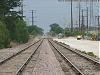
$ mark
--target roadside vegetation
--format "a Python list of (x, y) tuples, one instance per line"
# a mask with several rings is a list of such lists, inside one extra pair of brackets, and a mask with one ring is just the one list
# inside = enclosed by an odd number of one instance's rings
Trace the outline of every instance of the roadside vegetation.
[(52, 36), (57, 36), (59, 34), (64, 32), (64, 29), (60, 27), (60, 25), (55, 23), (53, 24), (51, 24), (50, 27), (51, 28), (49, 34)]
[(28, 30), (28, 32), (31, 34), (29, 35), (33, 35), (33, 37), (41, 35), (43, 35), (43, 29), (35, 25), (31, 26), (27, 26)]
[(60, 35), (58, 34), (62, 34), (62, 37), (65, 37), (63, 36), (67, 37), (72, 36), (76, 36), (82, 34), (78, 31), (77, 27), (74, 31), (75, 32), (71, 32), (70, 28), (65, 28), (65, 29), (60, 26), (59, 24), (56, 23), (52, 24), (51, 23), (50, 28), (51, 28), (49, 33), (47, 34), (53, 36), (54, 37)]
[[(40, 28), (36, 26), (28, 26), (26, 22), (24, 21), (23, 16), (20, 15), (22, 15), (21, 11), (14, 11), (14, 9), (21, 5), (21, 1), (19, 0), (0, 0), (0, 48), (4, 48), (11, 47), (10, 43), (12, 42), (21, 44), (24, 43), (28, 42), (30, 33), (31, 35), (34, 35), (34, 37), (38, 35), (39, 34), (43, 34), (43, 30)], [(30, 31), (30, 27), (31, 29), (32, 27), (31, 32)]]
[(98, 57), (92, 52), (80, 51), (83, 53), (93, 57)]
[(67, 28), (62, 28), (61, 25), (60, 25), (56, 23), (52, 24), (50, 26), (50, 32), (49, 30), (48, 35), (52, 36), (53, 37), (58, 37), (58, 39), (60, 35), (60, 38), (66, 37), (70, 37), (70, 36), (74, 37), (78, 36), (82, 36), (83, 39), (94, 40), (100, 40), (100, 33), (98, 33), (93, 29), (98, 29), (94, 27), (89, 27), (88, 31), (87, 31), (85, 26), (84, 25), (83, 29), (80, 30), (78, 27), (73, 28), (73, 32), (72, 33), (71, 28), (65, 27)]

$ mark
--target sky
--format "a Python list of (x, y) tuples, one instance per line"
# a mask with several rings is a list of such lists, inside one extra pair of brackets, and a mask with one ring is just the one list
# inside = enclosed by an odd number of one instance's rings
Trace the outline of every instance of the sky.
[[(44, 29), (45, 32), (48, 32), (50, 29), (49, 25), (53, 24), (54, 23), (58, 23), (60, 26), (65, 27), (69, 27), (70, 25), (70, 10), (71, 12), (70, 7), (70, 2), (58, 2), (58, 0), (24, 0), (24, 14), (26, 17), (27, 23), (31, 25), (31, 20), (32, 22), (31, 17), (32, 17), (31, 13), (31, 10), (35, 10), (34, 13), (34, 18), (35, 16), (34, 20), (35, 20), (34, 24)], [(78, 19), (78, 3), (73, 3), (73, 16), (74, 24), (77, 24), (78, 22), (77, 23)]]

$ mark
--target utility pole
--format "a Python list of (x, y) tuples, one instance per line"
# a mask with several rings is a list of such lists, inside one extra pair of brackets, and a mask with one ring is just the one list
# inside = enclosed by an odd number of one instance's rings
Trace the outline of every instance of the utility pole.
[[(100, 16), (98, 16), (98, 28), (98, 32), (100, 32), (100, 22), (99, 21), (100, 21), (99, 17), (100, 19)], [(99, 0), (98, 1), (99, 3)]]
[(32, 12), (32, 27), (34, 24), (34, 20), (33, 9)]
[(98, 32), (100, 32), (100, 16), (97, 16), (98, 20)]
[(32, 10), (31, 14), (32, 12), (32, 27), (34, 24), (34, 11), (35, 11), (37, 10)]
[(89, 27), (88, 24), (88, 6), (87, 8), (87, 34), (88, 32)]
[(96, 16), (97, 20), (97, 24), (98, 24), (97, 28), (98, 30), (98, 34), (100, 31), (100, 21), (99, 10), (99, 0), (98, 1), (98, 16)]
[(73, 5), (72, 0), (71, 1), (71, 30), (73, 33)]
[(90, 0), (90, 25), (93, 25), (93, 19), (94, 21), (93, 12), (93, 0)]
[(84, 38), (84, 12), (83, 14), (84, 10), (82, 8), (82, 21), (81, 28), (81, 32)]
[(76, 24), (75, 28), (75, 32), (76, 31), (80, 30), (78, 28), (78, 22), (77, 20), (75, 26)]
[(23, 0), (21, 0), (21, 16), (24, 17), (23, 12)]
[(63, 33), (65, 38), (65, 33), (66, 29), (65, 31), (66, 27), (66, 20), (65, 18), (64, 28), (64, 32)]
[(100, 32), (100, 16), (96, 16), (97, 20), (97, 25), (98, 23), (97, 29), (98, 27), (98, 32)]
[(80, 24), (80, 8), (81, 10), (80, 4), (80, 0), (79, 1), (79, 32), (81, 27)]

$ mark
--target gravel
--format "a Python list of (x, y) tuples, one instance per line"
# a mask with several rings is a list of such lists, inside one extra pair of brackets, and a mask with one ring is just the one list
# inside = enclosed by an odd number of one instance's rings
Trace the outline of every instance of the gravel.
[[(11, 48), (3, 49), (0, 50), (0, 61), (2, 61), (7, 58), (13, 55), (14, 54), (18, 53), (18, 52), (27, 47), (33, 43), (33, 41), (29, 42), (25, 44), (20, 45), (16, 47)], [(34, 42), (35, 42), (35, 41), (34, 40)]]
[[(19, 68), (20, 70), (20, 68), (26, 61), (30, 56), (32, 52), (36, 49), (39, 43), (36, 43), (36, 44), (32, 46), (18, 55), (9, 60), (4, 63), (0, 65), (0, 75), (5, 75), (12, 74), (10, 75), (15, 75), (18, 70)], [(8, 74), (7, 74), (7, 73), (8, 73)]]
[(56, 58), (51, 48), (50, 47), (50, 46), (47, 40), (44, 40), (43, 44), (42, 44), (40, 53), (39, 58), (37, 61), (37, 63), (33, 71), (32, 75), (64, 75), (64, 72), (62, 70), (60, 66), (60, 64)]
[(77, 39), (73, 37), (68, 37), (70, 38), (60, 39), (53, 39), (59, 42), (62, 42), (68, 45), (69, 45), (74, 48), (79, 50), (88, 52), (92, 52), (100, 58), (100, 41), (96, 41), (86, 40), (77, 40)]
[(70, 63), (66, 62), (64, 58), (62, 58), (62, 56), (56, 51), (58, 50), (54, 50), (56, 49), (51, 45), (51, 42), (50, 45), (56, 57), (60, 64), (63, 71), (64, 71), (65, 75), (77, 75), (77, 74), (72, 68), (69, 64)]
[(99, 75), (100, 73), (100, 66), (98, 66), (88, 60), (86, 60), (86, 59), (81, 57), (75, 53), (71, 52), (71, 51), (66, 49), (61, 46), (60, 46), (55, 43), (54, 42), (54, 46), (58, 49), (60, 49), (58, 50), (62, 52), (60, 53), (63, 53), (73, 64), (74, 62), (74, 66), (75, 65), (86, 75)]

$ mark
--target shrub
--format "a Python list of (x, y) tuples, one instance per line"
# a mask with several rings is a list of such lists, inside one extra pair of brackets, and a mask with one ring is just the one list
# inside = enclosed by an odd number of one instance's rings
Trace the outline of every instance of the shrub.
[(6, 25), (2, 22), (0, 20), (0, 48), (9, 47), (10, 46), (10, 42), (8, 30), (6, 29)]
[(20, 43), (24, 43), (28, 42), (29, 37), (28, 32), (26, 25), (26, 23), (22, 20), (21, 20), (17, 22), (16, 25), (15, 34), (16, 32), (16, 41)]
[(96, 55), (92, 52), (87, 52), (87, 54), (91, 56), (96, 57)]

